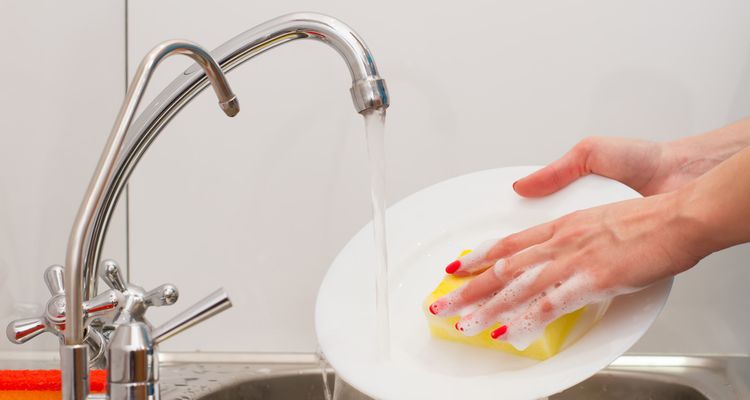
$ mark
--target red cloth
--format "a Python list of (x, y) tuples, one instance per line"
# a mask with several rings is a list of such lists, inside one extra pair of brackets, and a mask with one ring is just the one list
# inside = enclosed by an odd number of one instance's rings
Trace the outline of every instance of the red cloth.
[[(61, 391), (61, 370), (2, 370), (0, 373), (0, 391)], [(90, 390), (93, 392), (104, 392), (106, 385), (106, 370), (91, 370), (90, 375)]]

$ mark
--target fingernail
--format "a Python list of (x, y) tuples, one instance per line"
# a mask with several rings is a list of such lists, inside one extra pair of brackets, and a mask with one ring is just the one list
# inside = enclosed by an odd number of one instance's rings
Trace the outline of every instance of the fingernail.
[(516, 183), (517, 185), (518, 181), (516, 181), (512, 184), (512, 188), (515, 190), (516, 188)]
[(445, 268), (445, 272), (449, 274), (453, 274), (455, 272), (460, 268), (461, 264), (462, 263), (458, 260), (456, 260), (452, 262)]
[(508, 328), (507, 325), (502, 325), (491, 333), (491, 335), (492, 339), (496, 339), (503, 335), (507, 332)]
[(464, 329), (463, 328), (459, 326), (459, 322), (456, 322), (456, 324), (454, 326), (456, 330), (463, 332)]
[(434, 303), (429, 306), (429, 310), (433, 315), (437, 315), (437, 308), (436, 303)]

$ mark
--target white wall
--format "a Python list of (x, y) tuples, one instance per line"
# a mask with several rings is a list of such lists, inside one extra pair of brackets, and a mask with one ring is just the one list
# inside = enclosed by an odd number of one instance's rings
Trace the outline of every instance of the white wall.
[[(319, 0), (313, 5), (294, 2), (195, 1), (129, 1), (126, 50), (124, 1), (59, 3), (39, 0), (32, 3), (0, 2), (0, 46), (6, 53), (0, 72), (5, 78), (0, 103), (0, 322), (39, 313), (47, 294), (40, 277), (46, 265), (62, 262), (70, 225), (123, 96), (126, 53), (131, 73), (142, 55), (158, 41), (182, 36), (211, 48), (258, 23), (287, 12), (312, 9), (339, 17), (357, 29), (372, 49), (393, 96), (387, 124), (388, 198), (390, 203), (435, 182), (471, 171), (509, 165), (547, 163), (589, 133), (667, 140), (717, 127), (750, 114), (750, 4), (737, 0), (718, 3), (676, 1), (461, 2), (450, 3), (387, 1), (365, 5), (342, 0)], [(223, 284), (234, 299), (234, 309), (165, 343), (166, 350), (313, 351), (313, 302), (327, 265), (352, 234), (370, 219), (363, 123), (350, 104), (348, 72), (337, 54), (320, 43), (293, 43), (265, 54), (229, 74), (244, 109), (233, 121), (222, 116), (208, 91), (187, 107), (165, 130), (136, 171), (132, 187), (130, 239), (133, 282), (149, 288), (169, 280), (182, 290), (179, 305), (151, 313), (161, 321)], [(743, 246), (712, 256), (678, 279), (666, 311), (634, 350), (684, 352), (750, 352), (750, 344), (742, 334), (750, 329), (744, 287), (750, 280), (750, 247)], [(167, 59), (151, 84), (151, 97), (190, 63), (185, 59)], [(123, 221), (116, 222), (104, 256), (126, 259)], [(21, 348), (0, 341), (0, 349), (56, 348), (51, 336)]]
[[(11, 319), (39, 316), (49, 295), (42, 279), (43, 269), (52, 264), (64, 264), (68, 236), (79, 205), (124, 94), (125, 80), (125, 3), (88, 0), (75, 2), (39, 1), (30, 2), (0, 1), (0, 48), (3, 52), (0, 73), (4, 80), (0, 92), (0, 325), (4, 327)], [(125, 260), (125, 226), (122, 212), (118, 212), (118, 220), (114, 221), (107, 243), (106, 254)], [(3, 336), (0, 340), (0, 350), (28, 351), (32, 349), (57, 350), (57, 339), (47, 333), (22, 346), (11, 345)]]
[[(740, 0), (723, 2), (673, 1), (462, 2), (386, 1), (366, 5), (342, 0), (320, 0), (315, 3), (222, 1), (215, 2), (130, 0), (129, 53), (131, 71), (139, 59), (155, 42), (181, 36), (212, 48), (245, 29), (277, 15), (300, 9), (312, 9), (339, 17), (357, 29), (370, 46), (393, 95), (387, 123), (388, 198), (391, 203), (419, 189), (449, 177), (481, 169), (522, 164), (543, 164), (558, 156), (585, 135), (598, 134), (668, 140), (714, 128), (750, 114), (750, 4)], [(223, 117), (208, 91), (189, 106), (165, 130), (137, 170), (132, 187), (131, 228), (133, 279), (150, 287), (169, 280), (181, 288), (181, 309), (222, 284), (233, 295), (235, 308), (166, 344), (164, 348), (184, 350), (313, 351), (313, 305), (317, 287), (330, 260), (370, 215), (362, 121), (351, 109), (348, 74), (338, 55), (321, 44), (296, 43), (271, 51), (229, 75), (244, 110), (234, 121)], [(750, 328), (744, 287), (750, 280), (749, 247), (744, 246), (713, 256), (679, 279), (661, 320), (633, 350), (685, 352), (750, 352), (744, 332)], [(189, 64), (187, 60), (169, 60), (153, 82), (152, 95)], [(159, 310), (159, 319), (175, 311)], [(231, 329), (215, 334), (220, 325)]]

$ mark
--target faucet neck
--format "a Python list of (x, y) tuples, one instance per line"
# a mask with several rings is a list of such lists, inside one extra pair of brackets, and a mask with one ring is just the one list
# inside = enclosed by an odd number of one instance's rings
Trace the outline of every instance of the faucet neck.
[(64, 343), (61, 347), (61, 359), (63, 374), (63, 399), (82, 399), (88, 396), (88, 360), (84, 319), (84, 301), (95, 295), (96, 268), (107, 225), (119, 193), (113, 190), (112, 177), (116, 175), (118, 157), (123, 147), (126, 135), (143, 94), (156, 67), (163, 59), (175, 54), (184, 54), (194, 59), (206, 72), (207, 77), (213, 83), (222, 108), (228, 116), (235, 116), (239, 110), (239, 105), (219, 66), (207, 52), (194, 43), (183, 41), (167, 41), (157, 46), (147, 54), (139, 66), (126, 96), (77, 216), (68, 243), (64, 281), (68, 287), (65, 292), (66, 306), (66, 327), (64, 335)]
[[(340, 54), (348, 68), (352, 79), (351, 93), (356, 111), (360, 113), (371, 108), (387, 108), (389, 104), (388, 92), (384, 80), (380, 78), (372, 53), (358, 34), (351, 28), (339, 20), (322, 14), (310, 13), (292, 13), (270, 20), (235, 37), (211, 52), (226, 72), (261, 53), (285, 43), (299, 39), (313, 39), (327, 44)], [(199, 71), (195, 65), (184, 73), (189, 74)]]
[[(379, 75), (372, 54), (359, 36), (345, 24), (329, 16), (309, 13), (297, 13), (279, 17), (240, 34), (215, 50), (212, 57), (193, 43), (172, 41), (163, 43), (148, 54), (137, 71), (85, 196), (69, 238), (65, 270), (67, 327), (61, 352), (64, 367), (74, 372), (74, 377), (84, 378), (81, 371), (89, 372), (85, 365), (85, 349), (79, 349), (85, 337), (82, 303), (96, 294), (97, 271), (101, 250), (112, 213), (133, 170), (142, 156), (167, 123), (191, 100), (211, 83), (216, 90), (222, 109), (231, 117), (238, 111), (238, 104), (225, 79), (223, 73), (272, 48), (297, 39), (314, 39), (328, 44), (342, 56), (349, 69), (352, 79), (351, 92), (356, 111), (362, 113), (368, 110), (389, 107), (389, 97), (385, 82)], [(196, 60), (198, 65), (187, 70), (162, 91), (132, 124), (133, 117), (153, 71), (160, 61), (173, 54), (185, 54)], [(76, 391), (79, 386), (63, 379), (63, 395), (65, 399), (82, 399)]]

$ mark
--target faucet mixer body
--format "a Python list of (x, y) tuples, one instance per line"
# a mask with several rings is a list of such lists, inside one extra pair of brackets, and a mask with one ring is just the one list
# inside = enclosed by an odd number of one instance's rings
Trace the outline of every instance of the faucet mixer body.
[[(212, 74), (207, 74), (200, 63), (187, 70), (154, 99), (121, 139), (116, 162), (106, 171), (100, 170), (95, 177), (104, 180), (105, 196), (95, 208), (96, 214), (92, 216), (88, 232), (82, 227), (72, 232), (68, 248), (68, 279), (81, 280), (84, 296), (80, 299), (68, 299), (78, 301), (93, 297), (96, 291), (96, 271), (105, 234), (109, 219), (121, 192), (141, 157), (171, 118), (208, 85)], [(313, 39), (329, 44), (343, 57), (352, 77), (351, 96), (358, 114), (370, 109), (385, 108), (389, 107), (389, 97), (385, 82), (379, 75), (373, 56), (360, 37), (349, 27), (335, 18), (313, 13), (295, 13), (276, 18), (238, 35), (213, 51), (212, 56), (223, 71), (227, 72), (253, 57), (282, 44), (299, 39)], [(81, 254), (77, 260), (71, 260), (71, 248)], [(92, 202), (89, 195), (82, 206), (82, 210)], [(81, 332), (70, 333), (77, 339), (81, 337)], [(80, 271), (74, 271), (71, 265), (80, 265)], [(107, 147), (113, 149), (114, 144), (108, 142)], [(88, 193), (93, 192), (90, 186)]]
[[(126, 399), (158, 398), (158, 371), (137, 382), (130, 382), (123, 371), (134, 370), (133, 360), (144, 358), (130, 353), (124, 343), (137, 344), (138, 351), (149, 355), (150, 365), (143, 364), (138, 368), (157, 369), (155, 344), (174, 334), (231, 306), (225, 294), (218, 292), (161, 327), (152, 330), (141, 314), (146, 311), (140, 304), (159, 298), (158, 305), (176, 302), (176, 287), (164, 285), (148, 293), (139, 288), (125, 284), (111, 261), (104, 261), (102, 271), (98, 271), (100, 254), (111, 215), (133, 170), (145, 152), (167, 123), (190, 101), (210, 84), (214, 87), (222, 110), (230, 117), (238, 114), (239, 104), (223, 74), (259, 54), (282, 44), (299, 39), (314, 39), (330, 45), (343, 57), (352, 77), (351, 95), (356, 111), (360, 113), (389, 107), (389, 97), (385, 82), (379, 75), (372, 55), (362, 39), (348, 26), (334, 18), (315, 13), (295, 13), (276, 18), (240, 34), (209, 54), (193, 43), (182, 41), (166, 41), (149, 52), (138, 68), (81, 206), (69, 238), (64, 273), (65, 291), (50, 289), (57, 299), (65, 298), (64, 314), (59, 299), (55, 302), (59, 309), (53, 319), (47, 317), (31, 320), (20, 320), (8, 327), (8, 336), (18, 343), (35, 336), (41, 328), (63, 335), (60, 351), (64, 400), (87, 399), (89, 365), (87, 333), (94, 330), (90, 325), (91, 305), (97, 292), (97, 276), (102, 276), (112, 290), (99, 301), (108, 305), (107, 310), (115, 310), (109, 327), (114, 330), (112, 338), (97, 332), (95, 338), (103, 337), (108, 355), (106, 361), (110, 373), (109, 398)], [(180, 75), (145, 108), (140, 117), (134, 120), (134, 115), (151, 76), (160, 61), (173, 54), (186, 54), (198, 63)], [(59, 268), (49, 273), (60, 275)]]

